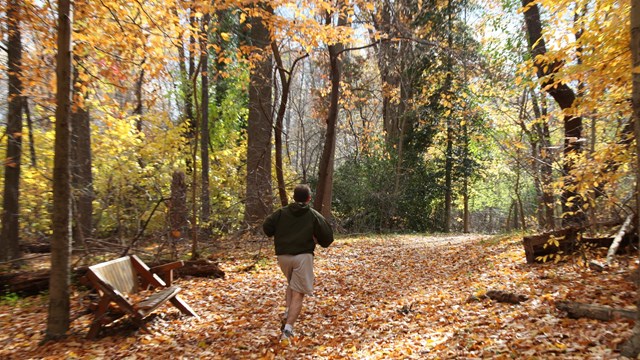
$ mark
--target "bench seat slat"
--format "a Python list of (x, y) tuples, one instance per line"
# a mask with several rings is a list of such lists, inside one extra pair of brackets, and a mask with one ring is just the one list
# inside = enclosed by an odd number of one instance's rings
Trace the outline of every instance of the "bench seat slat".
[(156, 308), (179, 293), (181, 288), (176, 286), (172, 286), (156, 292), (150, 296), (146, 299), (134, 305), (135, 309), (142, 310), (146, 313), (153, 311)]

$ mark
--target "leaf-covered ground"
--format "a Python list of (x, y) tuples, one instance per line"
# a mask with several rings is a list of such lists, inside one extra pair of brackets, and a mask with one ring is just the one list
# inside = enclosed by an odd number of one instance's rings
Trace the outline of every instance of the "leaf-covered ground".
[[(574, 320), (554, 308), (554, 302), (564, 299), (632, 309), (635, 291), (627, 277), (636, 263), (634, 257), (620, 256), (616, 265), (600, 273), (579, 265), (577, 259), (558, 264), (527, 265), (519, 238), (492, 238), (475, 236), (427, 237), (416, 235), (338, 239), (330, 249), (319, 249), (316, 253), (316, 290), (314, 296), (306, 298), (302, 316), (296, 326), (296, 341), (286, 348), (278, 343), (279, 315), (283, 310), (284, 283), (268, 243), (262, 243), (261, 257), (247, 270), (256, 253), (245, 248), (236, 254), (226, 251), (220, 264), (227, 274), (225, 279), (179, 279), (183, 297), (202, 317), (198, 320), (186, 317), (170, 306), (163, 307), (147, 320), (153, 335), (138, 332), (126, 320), (117, 323), (95, 342), (83, 339), (92, 316), (82, 316), (72, 322), (71, 335), (64, 341), (39, 345), (45, 329), (47, 305), (45, 296), (14, 302), (5, 299), (0, 306), (0, 359), (89, 359), (96, 358), (139, 359), (249, 359), (253, 358), (302, 359), (434, 359), (464, 358), (527, 359), (533, 358), (606, 359), (619, 357), (616, 347), (630, 335), (632, 323), (624, 320), (605, 322), (584, 319)], [(481, 295), (489, 289), (508, 291), (528, 296), (528, 300), (516, 306), (489, 300), (466, 302), (470, 295)], [(72, 315), (83, 311), (82, 293), (75, 292)], [(598, 260), (598, 253), (591, 253), (592, 259)]]

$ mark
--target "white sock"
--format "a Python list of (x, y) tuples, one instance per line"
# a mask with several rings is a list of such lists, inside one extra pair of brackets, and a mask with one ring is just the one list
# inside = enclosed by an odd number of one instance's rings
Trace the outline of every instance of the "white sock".
[(284, 331), (286, 331), (293, 332), (293, 328), (292, 325), (288, 324), (286, 324), (283, 330)]

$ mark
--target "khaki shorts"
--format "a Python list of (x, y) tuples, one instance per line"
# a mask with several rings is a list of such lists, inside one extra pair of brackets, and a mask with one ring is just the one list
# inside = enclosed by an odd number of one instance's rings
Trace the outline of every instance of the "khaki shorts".
[(291, 255), (277, 255), (278, 264), (286, 277), (288, 282), (288, 286), (294, 291), (305, 294), (312, 294), (313, 290), (314, 277), (313, 268), (313, 254), (303, 253), (305, 254)]

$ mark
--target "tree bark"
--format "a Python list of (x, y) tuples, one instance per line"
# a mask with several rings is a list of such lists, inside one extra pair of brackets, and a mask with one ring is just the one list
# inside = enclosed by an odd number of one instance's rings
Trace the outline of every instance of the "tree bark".
[(308, 54), (294, 60), (290, 70), (285, 69), (276, 41), (272, 41), (271, 46), (276, 64), (276, 70), (280, 78), (281, 88), (280, 101), (276, 115), (274, 132), (275, 142), (275, 158), (276, 162), (275, 166), (279, 196), (281, 205), (285, 207), (288, 203), (288, 199), (286, 191), (286, 185), (284, 181), (283, 148), (282, 136), (284, 129), (283, 125), (289, 99), (291, 79), (297, 63), (308, 56)]
[(279, 75), (281, 85), (280, 102), (276, 116), (274, 132), (275, 142), (275, 166), (279, 197), (281, 206), (286, 206), (288, 203), (288, 199), (284, 182), (283, 165), (283, 149), (282, 142), (283, 122), (289, 95), (290, 81), (290, 77), (288, 78), (283, 64), (277, 44), (274, 39), (271, 43), (271, 49), (272, 49), (277, 68), (276, 69)]
[(22, 41), (20, 25), (20, 21), (22, 10), (22, 2), (17, 0), (9, 0), (7, 4), (7, 28), (8, 32), (7, 55), (8, 97), (7, 130), (7, 147), (6, 158), (4, 162), (4, 184), (2, 218), (2, 229), (0, 233), (0, 261), (12, 260), (20, 258), (19, 239), (19, 212), (20, 178), (22, 151), (22, 112), (24, 99), (23, 95), (22, 72)]
[(170, 230), (172, 253), (172, 259), (176, 259), (177, 257), (176, 243), (178, 239), (186, 237), (188, 226), (188, 220), (187, 216), (188, 212), (187, 205), (187, 191), (186, 176), (184, 172), (180, 171), (175, 171), (172, 176), (171, 191), (171, 199), (169, 203), (168, 219)]
[[(195, 89), (193, 85), (194, 76), (196, 70), (195, 57), (196, 40), (192, 30), (189, 35), (188, 60), (188, 72), (186, 82), (185, 107), (186, 119), (188, 122), (188, 132), (187, 137), (190, 144), (195, 135), (196, 123), (197, 120), (195, 119), (193, 102)], [(191, 4), (190, 11), (190, 15), (189, 20), (191, 29), (195, 29), (195, 13), (196, 11)], [(190, 165), (195, 167), (195, 163)]]
[[(640, 233), (640, 170), (640, 134), (640, 73), (636, 70), (632, 71), (632, 120), (635, 124), (636, 156), (636, 234)], [(631, 40), (630, 45), (632, 57), (632, 69), (636, 69), (640, 66), (640, 0), (631, 0), (631, 13), (630, 17), (631, 35)], [(636, 358), (640, 353), (640, 314), (640, 291), (636, 291), (636, 307), (637, 311), (632, 335), (623, 345), (621, 349), (621, 354), (631, 358)]]
[[(336, 130), (339, 111), (340, 82), (341, 74), (341, 64), (340, 55), (344, 48), (343, 43), (337, 43), (328, 46), (330, 66), (330, 77), (331, 89), (330, 94), (329, 109), (326, 122), (327, 127), (325, 135), (325, 140), (322, 155), (320, 160), (318, 182), (314, 204), (314, 208), (327, 218), (331, 217), (331, 204), (333, 184), (333, 175), (335, 154), (336, 138)], [(347, 17), (339, 13), (337, 27), (346, 25)], [(326, 12), (325, 21), (327, 25), (331, 24), (332, 13)]]
[[(265, 25), (260, 17), (252, 17), (250, 36), (257, 53), (260, 58), (250, 72), (249, 99), (249, 109), (247, 133), (248, 148), (247, 153), (247, 169), (245, 213), (245, 222), (250, 225), (255, 225), (269, 215), (272, 209), (271, 162), (272, 105), (271, 75), (272, 71), (272, 60), (268, 50), (271, 42), (269, 30)], [(266, 12), (272, 14), (273, 9), (267, 9)]]
[[(204, 226), (205, 230), (201, 234), (208, 237), (209, 224), (211, 213), (209, 178), (210, 167), (209, 158), (210, 135), (209, 130), (209, 78), (208, 74), (209, 70), (208, 37), (208, 27), (210, 18), (210, 14), (204, 14), (200, 38), (201, 56), (200, 60), (201, 66), (201, 94), (202, 98), (201, 103), (201, 144), (200, 148), (201, 156), (201, 212), (200, 217), (201, 227)], [(207, 241), (204, 237), (202, 240)]]
[[(383, 126), (386, 145), (390, 148), (399, 148), (402, 142), (401, 125), (400, 120), (402, 112), (400, 108), (402, 101), (398, 103), (393, 99), (395, 90), (401, 87), (401, 76), (398, 72), (403, 70), (399, 70), (394, 66), (402, 58), (400, 51), (398, 42), (388, 41), (381, 41), (377, 47), (377, 63), (381, 78), (382, 92), (382, 108)], [(383, 1), (380, 11), (374, 22), (377, 31), (386, 34), (391, 34), (394, 26), (392, 18), (394, 10), (390, 1)]]
[(623, 224), (614, 238), (610, 247), (607, 253), (606, 262), (607, 260), (607, 265), (611, 265), (613, 263), (613, 259), (621, 243), (624, 236), (630, 229), (632, 225), (633, 215), (628, 215), (626, 219)]
[(72, 68), (71, 25), (72, 21), (71, 4), (70, 0), (58, 0), (58, 29), (56, 71), (57, 80), (56, 107), (54, 172), (53, 185), (53, 212), (52, 225), (53, 231), (51, 261), (51, 275), (49, 289), (49, 305), (46, 338), (51, 339), (65, 337), (70, 324), (70, 264), (71, 240), (71, 197), (70, 174), (71, 120)]
[[(550, 149), (551, 143), (549, 125), (547, 121), (539, 121), (533, 126), (538, 140), (537, 145), (537, 152), (535, 157), (539, 158), (540, 164), (536, 166), (539, 179), (539, 183), (538, 187), (540, 192), (539, 199), (540, 206), (539, 211), (540, 222), (539, 223), (540, 227), (545, 230), (551, 230), (555, 228), (554, 205), (554, 199), (552, 187), (552, 163), (553, 161)], [(532, 88), (531, 95), (532, 105), (536, 118), (539, 119), (547, 115), (546, 102), (543, 96), (540, 103), (537, 99), (538, 95)]]
[(571, 177), (571, 172), (574, 164), (570, 158), (573, 154), (581, 151), (580, 141), (582, 130), (582, 117), (571, 110), (576, 99), (575, 93), (569, 86), (562, 82), (556, 83), (555, 75), (562, 64), (558, 63), (546, 63), (541, 57), (547, 53), (545, 42), (542, 36), (542, 27), (538, 5), (532, 0), (522, 0), (522, 4), (525, 9), (524, 13), (531, 55), (537, 68), (537, 75), (539, 79), (543, 80), (542, 87), (548, 94), (552, 96), (564, 113), (563, 121), (564, 125), (563, 174), (567, 179), (563, 188), (562, 200), (563, 214), (563, 226), (580, 225), (584, 222), (585, 218), (582, 208), (582, 199), (572, 188), (575, 182)]
[(71, 120), (73, 125), (71, 129), (71, 177), (73, 193), (73, 205), (74, 218), (76, 222), (73, 229), (73, 241), (74, 247), (85, 246), (84, 238), (92, 236), (93, 189), (92, 166), (90, 112), (80, 100), (80, 98), (86, 95), (81, 93), (81, 82), (78, 78), (78, 68), (73, 68), (74, 83), (80, 86), (74, 86), (74, 106), (72, 107)]
[[(454, 139), (452, 119), (450, 115), (446, 115), (446, 135), (445, 168), (444, 211), (443, 230), (446, 233), (450, 232), (452, 206), (453, 188), (452, 190), (453, 182), (453, 143)], [(448, 1), (447, 5), (448, 19), (447, 23), (449, 30), (447, 41), (449, 52), (447, 52), (447, 73), (444, 88), (444, 92), (447, 94), (451, 93), (453, 62), (451, 51), (453, 44), (453, 38), (451, 1)]]

